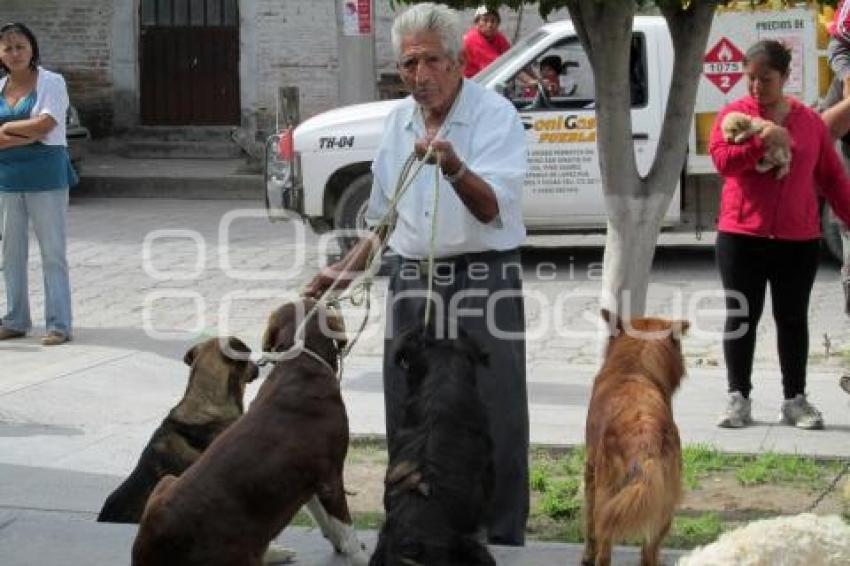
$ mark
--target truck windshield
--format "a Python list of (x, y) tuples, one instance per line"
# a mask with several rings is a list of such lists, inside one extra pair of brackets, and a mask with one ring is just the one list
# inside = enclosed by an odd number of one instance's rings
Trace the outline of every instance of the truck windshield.
[(490, 82), (491, 78), (498, 75), (503, 68), (513, 63), (516, 57), (521, 55), (541, 42), (549, 35), (546, 31), (539, 30), (523, 38), (489, 65), (471, 79), (480, 84), (485, 85)]

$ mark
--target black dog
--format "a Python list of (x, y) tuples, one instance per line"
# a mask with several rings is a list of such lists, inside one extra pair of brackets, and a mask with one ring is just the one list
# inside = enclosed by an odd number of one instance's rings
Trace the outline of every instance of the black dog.
[[(246, 384), (257, 378), (258, 370), (257, 365), (247, 359), (250, 349), (236, 337), (210, 339), (191, 348), (184, 356), (184, 362), (192, 368), (184, 396), (157, 428), (129, 477), (107, 498), (97, 519), (98, 522), (138, 523), (150, 494), (159, 481), (167, 474), (179, 476), (196, 460), (215, 438), (243, 414), (243, 397)], [(225, 343), (232, 351), (244, 355), (246, 359), (234, 359), (221, 349)]]
[(426, 566), (457, 566), (496, 565), (494, 560), (484, 545), (476, 538), (484, 523), (484, 515), (493, 488), (492, 444), (488, 416), (477, 390), (476, 365), (486, 365), (487, 359), (473, 340), (462, 332), (457, 340), (434, 339), (428, 331), (417, 329), (402, 336), (395, 355), (395, 362), (407, 370), (408, 390), (401, 427), (393, 441), (395, 448), (386, 476), (384, 501), (386, 520), (381, 530), (377, 547), (370, 562), (370, 566), (396, 566), (406, 564)]

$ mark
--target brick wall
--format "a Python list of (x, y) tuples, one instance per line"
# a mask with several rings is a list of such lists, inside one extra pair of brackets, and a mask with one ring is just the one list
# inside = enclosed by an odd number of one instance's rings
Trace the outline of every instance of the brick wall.
[[(242, 43), (251, 42), (254, 49), (242, 51), (256, 58), (249, 67), (256, 70), (256, 76), (242, 76), (241, 82), (252, 81), (253, 102), (243, 102), (243, 114), (263, 129), (273, 124), (277, 91), (279, 86), (297, 86), (300, 91), (301, 115), (303, 119), (338, 105), (337, 56), (335, 0), (240, 0), (244, 17), (254, 17), (254, 22), (243, 22)], [(108, 133), (113, 123), (116, 96), (113, 87), (115, 48), (112, 35), (124, 33), (112, 29), (115, 12), (121, 7), (125, 10), (137, 10), (138, 0), (1, 0), (3, 21), (20, 21), (32, 27), (40, 43), (44, 65), (65, 74), (73, 104), (79, 109), (84, 121), (96, 136)], [(390, 40), (390, 29), (394, 14), (386, 0), (375, 0), (376, 56), (378, 72), (395, 72), (395, 65)], [(535, 6), (525, 7), (520, 36), (525, 35), (542, 24)], [(511, 38), (516, 28), (516, 12), (503, 10), (503, 31)], [(472, 12), (466, 12), (463, 20), (471, 24)], [(135, 37), (139, 30), (127, 29), (125, 33)], [(564, 11), (550, 17), (555, 19), (565, 17)], [(243, 37), (251, 32), (254, 37)]]
[(112, 108), (110, 54), (112, 2), (108, 0), (2, 0), (2, 21), (19, 21), (29, 26), (37, 37), (41, 53), (42, 64), (47, 68), (62, 73), (67, 81), (72, 102), (80, 111), (86, 124), (95, 133), (105, 132), (111, 126)]

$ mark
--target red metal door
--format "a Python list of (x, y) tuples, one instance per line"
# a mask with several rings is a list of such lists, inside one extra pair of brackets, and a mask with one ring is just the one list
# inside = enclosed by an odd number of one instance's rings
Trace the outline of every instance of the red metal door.
[(235, 125), (240, 123), (239, 72), (239, 24), (237, 0), (141, 0), (140, 74), (141, 78), (141, 123), (147, 125)]

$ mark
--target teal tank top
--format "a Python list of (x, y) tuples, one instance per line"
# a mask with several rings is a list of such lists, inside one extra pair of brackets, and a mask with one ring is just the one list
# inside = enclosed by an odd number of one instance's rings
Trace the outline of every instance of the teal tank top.
[[(64, 189), (77, 184), (79, 179), (71, 164), (66, 146), (45, 145), (39, 141), (28, 145), (10, 148), (0, 150), (0, 192), (22, 192), (56, 190)], [(13, 107), (9, 106), (4, 96), (0, 95), (0, 124), (29, 118), (36, 101), (35, 92), (31, 92)]]

